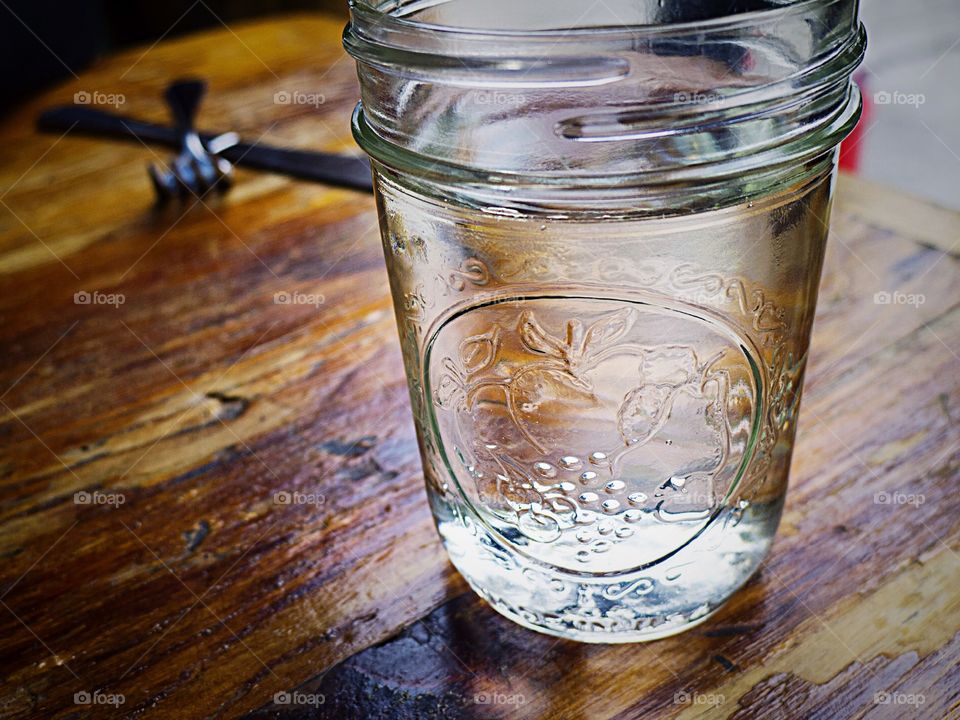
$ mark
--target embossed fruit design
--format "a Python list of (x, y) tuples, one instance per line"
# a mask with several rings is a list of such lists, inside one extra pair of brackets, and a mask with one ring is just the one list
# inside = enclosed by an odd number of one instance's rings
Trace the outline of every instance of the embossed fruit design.
[[(613, 549), (636, 535), (636, 522), (704, 521), (715, 503), (714, 480), (730, 457), (730, 419), (727, 415), (731, 367), (743, 376), (738, 344), (705, 321), (687, 320), (687, 327), (663, 310), (599, 299), (578, 299), (580, 314), (571, 319), (563, 300), (546, 298), (485, 309), (483, 317), (459, 322), (464, 331), (431, 362), (432, 396), (443, 446), (454, 449), (451, 469), (480, 506), (530, 541), (555, 548), (539, 550), (545, 559), (596, 563), (599, 554), (609, 553), (611, 569), (637, 560), (637, 548), (615, 560)], [(676, 533), (661, 536), (671, 543), (683, 541)]]
[(641, 384), (628, 392), (618, 412), (618, 428), (625, 444), (631, 446), (645, 444), (663, 426), (673, 402), (680, 393), (702, 394), (702, 387), (710, 367), (719, 359), (718, 355), (699, 365), (696, 353), (691, 348), (674, 346), (642, 352), (639, 370)]
[(565, 338), (556, 337), (544, 329), (537, 321), (532, 311), (526, 311), (521, 314), (518, 325), (518, 334), (524, 349), (544, 359), (527, 363), (512, 377), (508, 394), (511, 412), (517, 418), (519, 429), (540, 453), (546, 452), (548, 444), (538, 436), (537, 428), (547, 425), (547, 417), (558, 413), (575, 411), (577, 405), (590, 406), (594, 390), (593, 382), (587, 374), (603, 360), (604, 356), (629, 330), (636, 320), (637, 312), (633, 307), (627, 307), (602, 317), (585, 330), (582, 321), (574, 319), (567, 322)]

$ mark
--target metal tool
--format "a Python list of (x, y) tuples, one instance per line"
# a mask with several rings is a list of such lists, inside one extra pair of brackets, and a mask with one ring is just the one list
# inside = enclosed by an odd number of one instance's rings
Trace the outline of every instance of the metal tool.
[(232, 165), (218, 154), (239, 141), (239, 136), (232, 132), (217, 136), (204, 143), (195, 129), (194, 120), (206, 88), (206, 83), (199, 80), (181, 80), (170, 85), (165, 92), (165, 97), (180, 138), (180, 152), (172, 161), (169, 168), (164, 168), (156, 163), (150, 163), (148, 171), (158, 197), (162, 201), (175, 197), (185, 198), (191, 195), (200, 197), (212, 189), (222, 192), (228, 188), (231, 181)]
[[(373, 192), (369, 163), (365, 155), (350, 156), (316, 151), (272, 147), (266, 144), (241, 142), (219, 149), (213, 141), (224, 133), (197, 132), (199, 139), (209, 151), (238, 166), (278, 173), (290, 177), (368, 192)], [(63, 133), (68, 131), (92, 136), (131, 140), (147, 144), (156, 144), (175, 149), (181, 148), (181, 137), (176, 128), (142, 121), (134, 118), (86, 106), (69, 105), (49, 109), (39, 116), (37, 124), (40, 131)]]

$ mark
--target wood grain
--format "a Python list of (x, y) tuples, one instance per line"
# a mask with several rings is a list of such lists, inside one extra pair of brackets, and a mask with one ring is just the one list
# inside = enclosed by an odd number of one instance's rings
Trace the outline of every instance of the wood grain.
[[(357, 92), (353, 66), (339, 47), (339, 22), (304, 16), (210, 32), (116, 56), (16, 113), (0, 127), (0, 461), (0, 716), (12, 718), (102, 716), (166, 718), (260, 716), (355, 718), (960, 717), (960, 498), (956, 491), (960, 453), (960, 320), (957, 291), (960, 215), (848, 178), (841, 179), (784, 521), (773, 552), (758, 575), (710, 622), (684, 636), (640, 646), (592, 647), (549, 638), (512, 626), (471, 594), (446, 561), (427, 509), (371, 197), (242, 171), (231, 194), (180, 207), (154, 208), (144, 165), (158, 156), (144, 146), (34, 134), (31, 120), (45, 106), (69, 101), (77, 90), (124, 94), (123, 112), (162, 121), (161, 90), (171, 78), (189, 74), (209, 78), (211, 91), (199, 124), (281, 144), (355, 153), (347, 123)], [(324, 94), (319, 107), (273, 103), (280, 90)], [(119, 707), (76, 705), (75, 692), (122, 693)], [(922, 305), (877, 305), (875, 292), (923, 293)], [(125, 296), (117, 306), (74, 303), (81, 291)], [(274, 694), (293, 689), (323, 705), (274, 705)], [(275, 292), (324, 296), (316, 305), (276, 303)], [(77, 492), (96, 493), (123, 504), (76, 503)]]

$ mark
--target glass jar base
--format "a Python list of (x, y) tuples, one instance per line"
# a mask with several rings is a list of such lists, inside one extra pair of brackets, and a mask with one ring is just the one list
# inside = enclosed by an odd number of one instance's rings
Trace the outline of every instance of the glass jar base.
[(583, 575), (545, 566), (527, 558), (513, 549), (507, 549), (489, 530), (469, 518), (439, 523), (439, 528), (453, 563), (468, 584), (498, 612), (528, 629), (587, 643), (617, 643), (640, 642), (664, 638), (697, 626), (718, 610), (755, 572), (768, 551), (779, 520), (781, 502), (770, 506), (753, 506), (743, 514), (725, 509), (691, 542), (664, 559), (640, 570), (600, 575)]
[(640, 631), (614, 631), (582, 630), (572, 624), (568, 627), (538, 624), (532, 622), (522, 613), (475, 587), (471, 586), (497, 612), (516, 623), (533, 631), (579, 642), (598, 644), (621, 644), (645, 642), (667, 638), (682, 633), (703, 623), (709, 619), (722, 607), (723, 603), (695, 619), (670, 617), (659, 619), (648, 629)]

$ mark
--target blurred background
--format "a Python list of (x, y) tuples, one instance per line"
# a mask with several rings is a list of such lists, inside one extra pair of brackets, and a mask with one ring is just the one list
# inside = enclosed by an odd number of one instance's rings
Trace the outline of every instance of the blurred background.
[[(856, 133), (844, 145), (841, 165), (846, 170), (956, 209), (960, 209), (960, 93), (956, 91), (960, 68), (960, 0), (862, 0), (861, 14), (870, 34), (867, 58), (858, 76), (866, 102), (865, 115)], [(0, 51), (5, 71), (1, 76), (5, 112), (27, 98), (94, 63), (99, 56), (121, 48), (152, 43), (205, 28), (232, 24), (260, 16), (306, 12), (322, 12), (347, 19), (346, 0), (168, 0), (162, 3), (127, 2), (120, 0), (0, 0)]]

